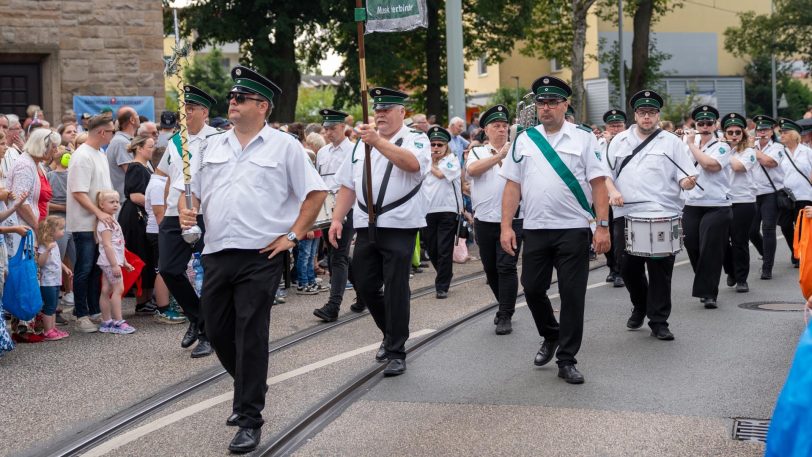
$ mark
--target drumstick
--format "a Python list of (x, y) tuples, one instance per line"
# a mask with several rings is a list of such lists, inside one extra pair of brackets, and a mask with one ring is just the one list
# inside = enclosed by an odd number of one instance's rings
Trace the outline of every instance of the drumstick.
[[(683, 169), (672, 159), (667, 155), (663, 154), (666, 158), (674, 164), (680, 171), (686, 175), (686, 177), (692, 177)], [(704, 191), (705, 190), (699, 183), (695, 183), (695, 185)]]

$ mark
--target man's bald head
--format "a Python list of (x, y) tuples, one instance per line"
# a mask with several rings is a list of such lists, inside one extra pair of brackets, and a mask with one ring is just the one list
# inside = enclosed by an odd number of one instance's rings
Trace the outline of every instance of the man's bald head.
[(140, 125), (139, 117), (135, 109), (129, 106), (122, 106), (117, 112), (117, 118), (119, 130), (133, 136), (135, 135)]

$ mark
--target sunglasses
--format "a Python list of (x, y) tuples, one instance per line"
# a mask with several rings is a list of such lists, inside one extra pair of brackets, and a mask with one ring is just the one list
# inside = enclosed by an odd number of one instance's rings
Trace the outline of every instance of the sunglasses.
[(724, 134), (731, 136), (740, 136), (744, 133), (740, 130), (729, 130), (724, 132), (726, 133)]
[(554, 99), (550, 99), (546, 100), (536, 100), (535, 102), (535, 106), (541, 108), (546, 107), (551, 109), (554, 108), (558, 107), (563, 101), (564, 100)]
[(714, 125), (716, 123), (712, 121), (697, 121), (696, 124), (699, 127), (709, 127)]
[(429, 145), (433, 148), (441, 148), (441, 147), (445, 146), (445, 143), (432, 143)]
[(255, 97), (251, 97), (244, 95), (246, 94), (240, 93), (230, 92), (227, 96), (227, 101), (235, 100), (237, 104), (241, 104), (248, 100), (252, 100), (258, 102), (262, 102), (267, 100), (261, 98)]

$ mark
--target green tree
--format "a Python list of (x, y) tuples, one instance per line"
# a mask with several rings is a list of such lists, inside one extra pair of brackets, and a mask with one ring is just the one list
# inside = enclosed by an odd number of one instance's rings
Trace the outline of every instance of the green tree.
[[(320, 109), (334, 106), (335, 93), (336, 91), (334, 87), (328, 87), (310, 88), (300, 87), (298, 97), (298, 101), (296, 109), (296, 120), (300, 122), (322, 122), (322, 117), (319, 113)], [(344, 111), (351, 115), (357, 120), (361, 120), (362, 114), (360, 105), (345, 106)]]
[(775, 14), (757, 14), (751, 11), (739, 14), (740, 27), (731, 27), (725, 30), (725, 48), (737, 56), (749, 55), (753, 56), (770, 55), (774, 54), (783, 60), (801, 60), (812, 66), (812, 40), (808, 39), (812, 31), (812, 9), (808, 0), (773, 0)]
[[(746, 108), (748, 116), (763, 114), (771, 115), (772, 111), (771, 70), (771, 59), (767, 56), (756, 56), (745, 66), (745, 91), (747, 95)], [(783, 94), (788, 103), (788, 108), (779, 110), (779, 115), (785, 117), (793, 119), (801, 118), (807, 106), (812, 105), (812, 91), (801, 82), (791, 77), (790, 68), (788, 64), (777, 62), (776, 71), (776, 83), (777, 93), (779, 97)]]
[[(625, 110), (626, 104), (620, 100), (620, 73), (619, 69), (620, 62), (619, 43), (615, 40), (608, 48), (604, 39), (600, 39), (599, 44), (599, 63), (608, 67), (607, 76), (612, 85), (612, 92), (609, 94), (611, 106), (621, 107)], [(671, 54), (657, 50), (656, 41), (653, 37), (650, 42), (649, 51), (649, 64), (646, 70), (646, 75), (647, 87), (656, 87), (662, 79), (669, 73), (660, 71), (663, 63), (671, 58)], [(624, 74), (625, 78), (624, 84), (628, 86), (630, 74), (630, 69), (626, 65)]]
[(226, 97), (232, 85), (230, 76), (221, 63), (223, 56), (222, 52), (218, 48), (213, 48), (208, 54), (198, 54), (191, 60), (191, 64), (184, 69), (184, 82), (196, 86), (214, 98), (218, 102), (210, 110), (210, 117), (226, 117), (228, 110), (228, 103)]
[(517, 99), (517, 93), (522, 97), (529, 93), (529, 89), (519, 87), (518, 91), (515, 87), (499, 87), (489, 100), (489, 106), (500, 104), (505, 105), (514, 117), (517, 115), (516, 110), (519, 99)]

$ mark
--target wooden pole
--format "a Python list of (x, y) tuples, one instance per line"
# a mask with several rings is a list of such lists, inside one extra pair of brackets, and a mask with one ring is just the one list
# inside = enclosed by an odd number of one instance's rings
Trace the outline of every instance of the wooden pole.
[[(360, 85), (363, 123), (367, 125), (369, 116), (368, 105), (368, 90), (366, 76), (365, 56), (364, 33), (364, 20), (360, 20), (356, 14), (357, 32), (359, 51)], [(371, 146), (365, 142), (365, 155), (364, 172), (366, 176), (367, 187), (365, 191), (365, 195), (369, 223), (372, 227), (376, 222), (376, 217), (375, 213), (372, 189), (371, 154)], [(356, 0), (356, 10), (364, 8), (363, 0)], [(371, 229), (369, 234), (370, 240), (374, 242), (374, 234), (375, 230)]]

